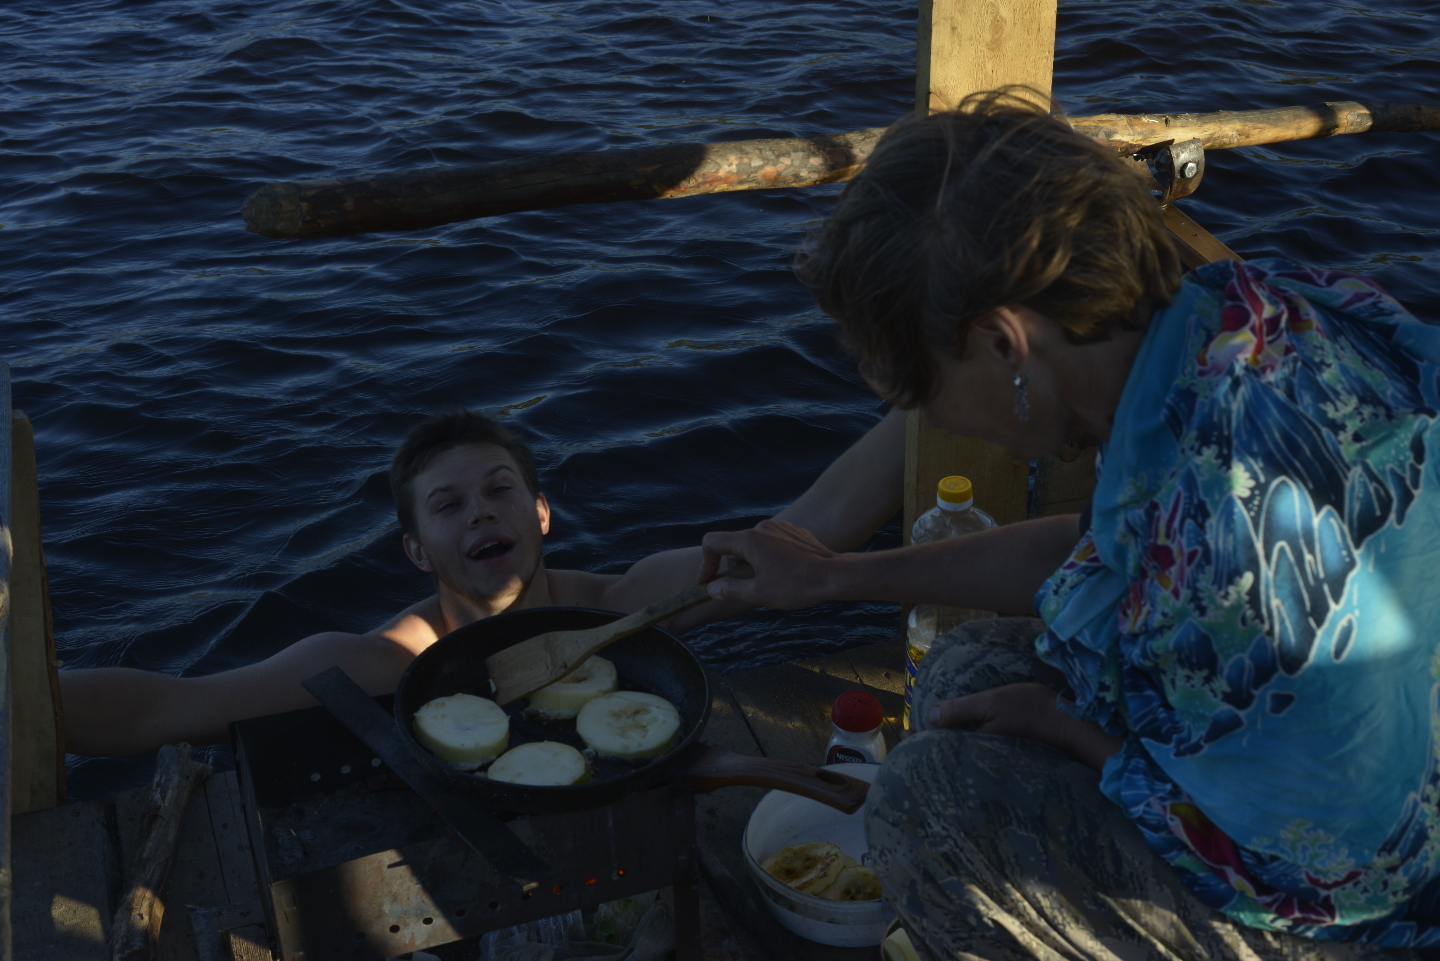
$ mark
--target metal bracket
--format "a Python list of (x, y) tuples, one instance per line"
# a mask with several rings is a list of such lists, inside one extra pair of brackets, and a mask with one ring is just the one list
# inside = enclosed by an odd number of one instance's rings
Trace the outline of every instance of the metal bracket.
[(1195, 193), (1204, 174), (1205, 160), (1202, 140), (1196, 138), (1180, 142), (1170, 141), (1150, 145), (1136, 152), (1132, 157), (1135, 162), (1144, 165), (1146, 174), (1151, 181), (1151, 191), (1163, 207), (1176, 199)]

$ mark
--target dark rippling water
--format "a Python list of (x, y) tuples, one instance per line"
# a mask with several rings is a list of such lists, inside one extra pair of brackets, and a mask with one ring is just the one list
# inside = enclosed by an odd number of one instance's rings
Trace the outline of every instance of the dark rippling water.
[[(705, 530), (747, 525), (785, 505), (880, 412), (787, 267), (797, 242), (825, 216), (837, 188), (530, 212), (417, 233), (310, 242), (269, 241), (243, 231), (238, 206), (262, 182), (660, 142), (820, 134), (889, 123), (913, 100), (914, 0), (612, 0), (437, 2), (430, 0), (7, 0), (0, 18), (0, 282), (16, 405), (34, 418), (57, 638), (68, 667), (118, 665), (197, 675), (256, 660), (317, 629), (366, 630), (429, 590), (400, 552), (383, 473), (394, 443), (421, 414), (456, 403), (504, 413), (537, 444), (556, 520), (549, 564), (617, 572), (648, 552), (694, 543)], [(1440, 0), (1148, 3), (1061, 0), (1055, 92), (1069, 111), (1251, 108), (1340, 99), (1440, 99)], [(1367, 271), (1424, 317), (1439, 318), (1440, 136), (1391, 134), (1213, 153), (1191, 213), (1239, 252)], [(751, 618), (697, 632), (692, 641), (722, 671), (895, 636), (895, 609), (876, 606)], [(146, 762), (71, 761), (71, 796), (98, 796), (147, 778)]]

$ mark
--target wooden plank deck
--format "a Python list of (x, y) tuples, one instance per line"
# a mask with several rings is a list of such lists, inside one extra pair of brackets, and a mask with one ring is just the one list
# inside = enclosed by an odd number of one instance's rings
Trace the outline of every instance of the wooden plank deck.
[[(211, 961), (205, 945), (197, 944), (193, 914), (200, 911), (202, 919), (229, 925), (224, 933), (217, 928), (210, 949), (226, 941), (226, 932), (234, 930), (239, 940), (265, 944), (264, 928), (254, 929), (260, 914), (259, 892), (249, 843), (244, 828), (241, 796), (234, 771), (212, 775), (191, 798), (182, 827), (162, 925), (157, 961)], [(131, 864), (140, 829), (140, 815), (148, 788), (122, 793), (115, 803), (122, 863)], [(238, 960), (241, 952), (231, 948)], [(269, 958), (268, 947), (261, 956)]]
[[(830, 732), (829, 715), (835, 697), (848, 690), (867, 690), (880, 698), (887, 719), (886, 738), (890, 747), (898, 743), (904, 681), (902, 651), (898, 641), (852, 649), (820, 658), (718, 677), (711, 719), (706, 730), (707, 741), (739, 752), (815, 764), (821, 761)], [(702, 874), (730, 923), (742, 934), (740, 945), (771, 961), (875, 961), (877, 948), (838, 948), (812, 943), (789, 932), (774, 919), (745, 866), (740, 844), (749, 814), (765, 791), (752, 788), (728, 788), (698, 799), (697, 824)]]
[[(32, 961), (88, 961), (108, 957), (105, 941), (140, 830), (140, 818), (146, 789), (122, 793), (113, 805), (95, 800), (16, 816), (15, 823), (16, 956)], [(235, 772), (212, 775), (194, 795), (186, 811), (158, 947), (160, 961), (269, 961), (258, 889)], [(903, 675), (900, 645), (896, 642), (862, 647), (825, 657), (715, 678), (715, 693), (706, 741), (738, 752), (818, 764), (829, 736), (829, 711), (835, 697), (846, 690), (869, 690), (880, 698), (887, 717), (887, 742), (898, 742)], [(774, 920), (743, 863), (740, 842), (749, 813), (765, 791), (757, 788), (729, 788), (697, 798), (697, 831), (701, 861), (703, 925), (706, 961), (874, 961), (876, 949), (841, 949), (814, 944), (789, 933)]]

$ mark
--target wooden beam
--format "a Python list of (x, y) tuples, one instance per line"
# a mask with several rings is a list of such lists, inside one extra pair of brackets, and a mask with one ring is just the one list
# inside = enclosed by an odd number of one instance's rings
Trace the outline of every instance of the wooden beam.
[(1041, 517), (1081, 513), (1090, 501), (1096, 482), (1096, 461), (1099, 448), (1097, 446), (1081, 449), (1071, 449), (1059, 456), (1041, 458), (1037, 464), (1034, 493), (1030, 505), (1030, 517)]
[[(1048, 98), (1052, 81), (1057, 0), (919, 0), (916, 109), (920, 115), (955, 107), (968, 94), (1011, 84), (1024, 84)], [(974, 485), (976, 503), (1003, 524), (1025, 519), (1027, 511), (1029, 460), (1008, 449), (974, 439), (959, 438), (925, 424), (918, 411), (910, 411), (907, 418), (905, 502), (905, 539), (918, 514), (934, 505), (937, 481), (950, 474), (964, 474)]]
[(1193, 220), (1173, 203), (1163, 207), (1162, 214), (1164, 224), (1178, 244), (1182, 264), (1187, 271), (1208, 263), (1224, 259), (1242, 260), (1243, 259)]
[(1069, 119), (1073, 127), (1087, 136), (1127, 153), (1155, 143), (1201, 139), (1204, 149), (1219, 149), (1370, 132), (1419, 132), (1440, 130), (1440, 102), (1328, 102), (1310, 105), (1241, 111), (1224, 111), (1205, 113), (1108, 114)]
[(15, 411), (12, 420), (12, 481), (11, 658), (13, 693), (12, 815), (51, 808), (64, 803), (65, 761), (62, 737), (58, 675), (55, 663), (55, 647), (41, 534), (37, 469), (32, 425), (23, 412)]
[(13, 951), (23, 961), (112, 961), (106, 942), (124, 878), (116, 837), (115, 807), (107, 801), (92, 800), (14, 816), (13, 830)]
[[(546, 209), (564, 205), (679, 198), (729, 191), (811, 186), (851, 179), (860, 171), (886, 128), (872, 128), (842, 134), (706, 144), (676, 143), (613, 150), (541, 155), (484, 164), (442, 167), (311, 181), (271, 183), (258, 189), (241, 208), (248, 230), (273, 238), (328, 237), (389, 230), (413, 230), (523, 210)], [(1075, 131), (1127, 153), (1155, 143), (1198, 138), (1206, 150), (1353, 133), (1440, 131), (1440, 102), (1343, 102), (1262, 110), (1189, 114), (1110, 114), (1068, 119)], [(1018, 20), (1024, 4), (956, 22), (946, 18), (938, 35), (922, 17), (922, 46), (946, 64), (964, 58), (969, 47), (961, 33), (982, 28), (1002, 54), (1023, 60), (1024, 49), (1014, 50), (1045, 17)], [(917, 102), (956, 103), (964, 94), (938, 89), (917, 98)], [(922, 58), (916, 82), (928, 92), (930, 76), (949, 77), (947, 69), (936, 74)], [(975, 65), (980, 69), (992, 61), (983, 57)], [(1036, 77), (1045, 72), (1033, 64)]]
[(1029, 460), (1007, 449), (978, 439), (960, 437), (927, 425), (918, 411), (909, 411), (906, 422), (905, 481), (904, 511), (906, 544), (912, 524), (920, 514), (936, 505), (936, 486), (943, 477), (959, 474), (969, 478), (974, 486), (975, 504), (1003, 524), (1025, 519), (1027, 515)]
[(12, 522), (11, 489), (12, 463), (10, 370), (7, 364), (0, 363), (0, 961), (13, 961), (11, 920), (13, 881), (11, 867), (11, 783), (12, 753), (10, 633), (11, 609), (10, 581), (11, 567), (11, 528)]
[(1052, 81), (1056, 15), (1056, 0), (919, 0), (917, 51), (916, 109), (921, 116), (955, 108), (966, 95), (1013, 84), (1027, 85), (1048, 98)]
[(723, 143), (674, 143), (626, 149), (535, 156), (483, 165), (447, 167), (319, 181), (270, 183), (254, 193), (241, 208), (248, 230), (273, 238), (336, 236), (382, 230), (410, 230), (524, 210), (545, 209), (563, 205), (677, 198), (730, 191), (818, 185), (852, 178), (884, 132), (882, 127), (842, 134)]

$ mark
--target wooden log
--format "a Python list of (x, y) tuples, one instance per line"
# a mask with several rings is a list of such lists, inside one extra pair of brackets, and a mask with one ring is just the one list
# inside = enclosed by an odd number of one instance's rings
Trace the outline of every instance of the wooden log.
[(12, 815), (41, 810), (65, 803), (65, 770), (58, 676), (46, 570), (42, 544), (37, 470), (32, 425), (23, 412), (15, 411), (12, 424), (12, 578), (11, 663), (13, 683), (13, 712)]
[(211, 766), (191, 760), (189, 744), (163, 746), (160, 751), (135, 861), (128, 874), (129, 886), (118, 909), (111, 929), (110, 944), (113, 961), (153, 961), (165, 912), (164, 898), (175, 859), (182, 822), (192, 792), (211, 772)]
[[(254, 193), (241, 208), (248, 230), (273, 238), (327, 237), (388, 230), (413, 230), (507, 213), (577, 204), (687, 197), (728, 191), (810, 186), (846, 180), (858, 173), (886, 128), (872, 128), (838, 135), (707, 144), (680, 143), (629, 149), (533, 156), (512, 161), (323, 180), (267, 184)], [(1263, 110), (1196, 114), (1099, 115), (1069, 119), (1076, 130), (1125, 152), (1163, 141), (1198, 138), (1210, 149), (1364, 132), (1440, 131), (1440, 104), (1418, 102), (1365, 104), (1345, 102)], [(955, 105), (967, 91), (996, 87), (1004, 77), (1030, 76), (1029, 85), (1043, 92), (1049, 89), (1048, 74), (1041, 83), (1036, 63), (1049, 65), (1053, 34), (1053, 6), (1033, 0), (1004, 7), (961, 4), (976, 15), (968, 18), (953, 13), (952, 0), (925, 0), (941, 28), (932, 28), (922, 16), (922, 56), (916, 78), (926, 87), (922, 102), (938, 110)], [(962, 44), (977, 31), (998, 37), (1000, 57), (964, 57)], [(949, 67), (971, 74), (967, 82), (953, 79)], [(1047, 21), (1051, 47), (1043, 49)], [(1039, 45), (1027, 54), (1021, 41)]]
[(12, 677), (10, 653), (11, 601), (10, 585), (12, 508), (11, 504), (12, 444), (11, 377), (8, 365), (0, 362), (0, 961), (9, 961), (13, 958), (12, 941), (11, 803), (12, 735)]
[(1199, 138), (1206, 149), (1229, 148), (1367, 132), (1411, 132), (1440, 131), (1440, 102), (1380, 102), (1367, 105), (1357, 102), (1328, 102), (1314, 105), (1242, 111), (1227, 111), (1199, 114), (1104, 114), (1070, 119), (1073, 128), (1122, 152), (1132, 152), (1150, 144)]
[(688, 143), (531, 157), (510, 161), (353, 178), (266, 185), (246, 200), (242, 212), (249, 230), (272, 238), (330, 236), (381, 230), (410, 230), (507, 213), (575, 204), (676, 198), (728, 191), (817, 185), (852, 177), (885, 129), (876, 128), (838, 135), (708, 144)]

